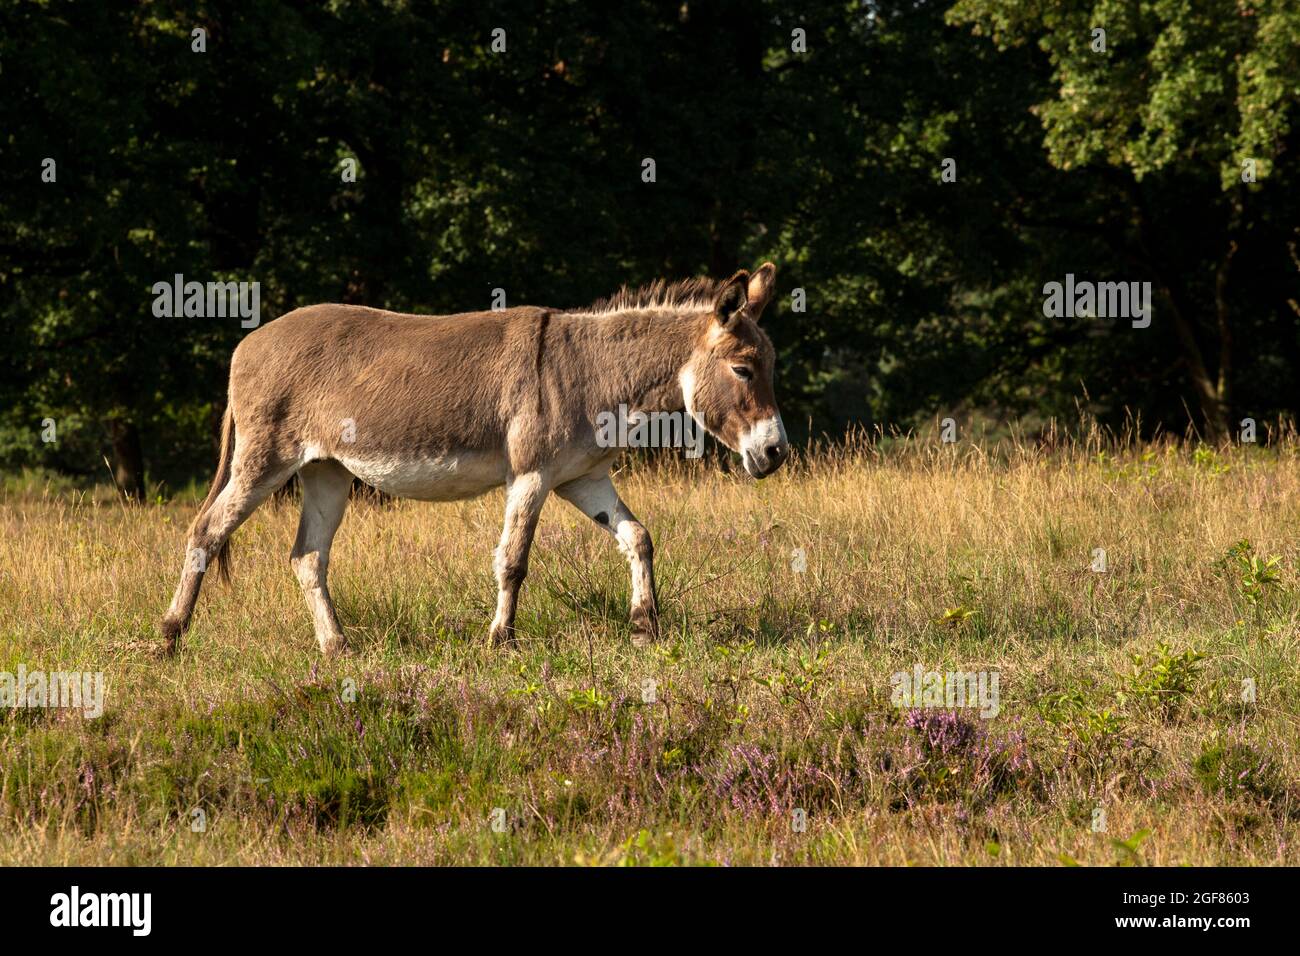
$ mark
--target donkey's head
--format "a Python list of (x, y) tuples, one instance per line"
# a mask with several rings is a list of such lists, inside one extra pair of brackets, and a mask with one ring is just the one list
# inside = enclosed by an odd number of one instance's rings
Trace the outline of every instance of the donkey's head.
[(773, 384), (775, 353), (769, 338), (759, 326), (758, 319), (774, 292), (776, 267), (769, 262), (753, 273), (740, 271), (722, 284), (698, 337), (692, 355), (679, 374), (685, 406), (695, 421), (730, 449), (741, 454), (746, 471), (755, 478), (763, 478), (777, 470), (789, 455), (789, 444), (775, 399)]

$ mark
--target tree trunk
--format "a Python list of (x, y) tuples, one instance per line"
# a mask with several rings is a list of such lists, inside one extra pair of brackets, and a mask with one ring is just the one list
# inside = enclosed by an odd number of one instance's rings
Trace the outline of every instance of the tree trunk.
[(1215, 288), (1216, 316), (1218, 329), (1219, 349), (1218, 375), (1216, 389), (1218, 404), (1222, 410), (1225, 426), (1232, 428), (1233, 340), (1228, 291), (1229, 271), (1238, 246), (1235, 240), (1231, 240), (1226, 254), (1216, 270)]
[(1179, 341), (1201, 412), (1206, 440), (1213, 445), (1225, 440), (1229, 433), (1229, 411), (1224, 401), (1227, 379), (1212, 377), (1207, 367), (1192, 326), (1188, 320), (1180, 294), (1168, 286), (1164, 286), (1165, 297), (1169, 301), (1172, 322)]
[[(1154, 285), (1161, 290), (1170, 307), (1170, 316), (1175, 334), (1179, 342), (1201, 413), (1205, 439), (1213, 445), (1227, 440), (1229, 433), (1229, 410), (1224, 400), (1229, 384), (1228, 378), (1211, 375), (1194, 329), (1195, 305), (1185, 293), (1185, 287), (1175, 281), (1163, 266), (1153, 251), (1159, 248), (1158, 236), (1153, 236), (1153, 228), (1143, 195), (1135, 182), (1126, 181), (1138, 224), (1138, 243), (1143, 258), (1153, 271)], [(1219, 316), (1222, 327), (1226, 330), (1227, 316), (1224, 312)], [(1231, 344), (1225, 343), (1226, 357), (1231, 362)]]
[(129, 502), (142, 503), (145, 495), (144, 480), (144, 465), (139, 430), (134, 423), (113, 419), (107, 425), (113, 456), (112, 466), (114, 481), (120, 494)]

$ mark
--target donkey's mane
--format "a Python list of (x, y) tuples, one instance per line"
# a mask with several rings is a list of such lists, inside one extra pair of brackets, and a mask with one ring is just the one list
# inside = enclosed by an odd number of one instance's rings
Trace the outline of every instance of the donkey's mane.
[(701, 310), (712, 308), (723, 281), (704, 277), (696, 277), (669, 282), (659, 279), (634, 289), (625, 285), (612, 295), (593, 302), (590, 306), (572, 311), (585, 314), (607, 314), (625, 311), (640, 311), (666, 309)]

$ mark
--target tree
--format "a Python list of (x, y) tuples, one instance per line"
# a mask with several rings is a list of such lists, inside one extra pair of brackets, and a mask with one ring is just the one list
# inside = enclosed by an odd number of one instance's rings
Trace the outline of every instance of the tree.
[(991, 37), (1001, 50), (1033, 42), (1046, 54), (1053, 71), (1054, 94), (1036, 105), (1050, 159), (1058, 169), (1099, 168), (1114, 208), (1100, 220), (1060, 222), (1061, 229), (1100, 235), (1128, 269), (1154, 277), (1208, 434), (1224, 437), (1238, 401), (1240, 342), (1295, 351), (1284, 276), (1295, 277), (1296, 191), (1287, 187), (1297, 171), (1294, 120), (1300, 97), (1300, 11), (1292, 3), (1172, 0), (1061, 5), (990, 0), (960, 0), (948, 18)]
[[(237, 317), (156, 317), (153, 284), (185, 280), (258, 282), (262, 322), (309, 302), (342, 301), (430, 313), (489, 307), (498, 288), (511, 304), (582, 305), (623, 285), (778, 261), (782, 294), (765, 321), (780, 352), (780, 393), (789, 426), (836, 434), (852, 422), (905, 426), (960, 410), (1033, 420), (1070, 413), (1077, 399), (1108, 424), (1139, 408), (1148, 427), (1183, 427), (1189, 403), (1208, 434), (1222, 435), (1238, 412), (1262, 419), (1296, 411), (1300, 361), (1294, 314), (1300, 193), (1283, 187), (1296, 173), (1297, 16), (1281, 3), (1100, 2), (1087, 6), (969, 0), (956, 4), (886, 0), (862, 4), (622, 4), (616, 11), (563, 0), (512, 0), (494, 5), (151, 0), (104, 8), (59, 1), (0, 7), (0, 147), (17, 187), (0, 196), (0, 465), (40, 464), (92, 476), (105, 455), (123, 493), (138, 500), (151, 482), (207, 477), (231, 352), (248, 330)], [(1043, 285), (1070, 273), (1102, 280), (1152, 280), (1160, 294), (1150, 329), (1104, 328), (1088, 317), (1044, 317)], [(1106, 28), (1106, 50), (1094, 52), (1096, 26)]]

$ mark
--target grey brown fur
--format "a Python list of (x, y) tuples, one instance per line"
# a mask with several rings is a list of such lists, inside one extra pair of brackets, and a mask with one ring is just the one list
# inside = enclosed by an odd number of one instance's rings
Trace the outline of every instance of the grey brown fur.
[(617, 496), (608, 475), (619, 451), (596, 444), (596, 416), (624, 405), (643, 412), (687, 410), (725, 445), (743, 453), (747, 470), (760, 477), (777, 468), (789, 452), (772, 391), (774, 350), (756, 321), (773, 293), (775, 268), (768, 263), (751, 275), (744, 271), (723, 282), (698, 280), (627, 290), (578, 312), (531, 307), (443, 316), (408, 315), (349, 305), (319, 305), (295, 310), (249, 334), (233, 353), (217, 476), (188, 533), (185, 566), (161, 630), (171, 651), (188, 626), (210, 559), (224, 571), (230, 534), (273, 492), (296, 472), (303, 491), (303, 515), (290, 559), (314, 618), (317, 638), (324, 653), (341, 651), (345, 640), (326, 583), (330, 544), (342, 518), (353, 476), (399, 497), (440, 500), (470, 497), (505, 484), (507, 491), (505, 526), (497, 551), (498, 609), (490, 633), (496, 642), (513, 639), (514, 614), (538, 513), (551, 490), (572, 503), (612, 534), (632, 567), (634, 638), (640, 643), (657, 636), (657, 613), (650, 536)]

